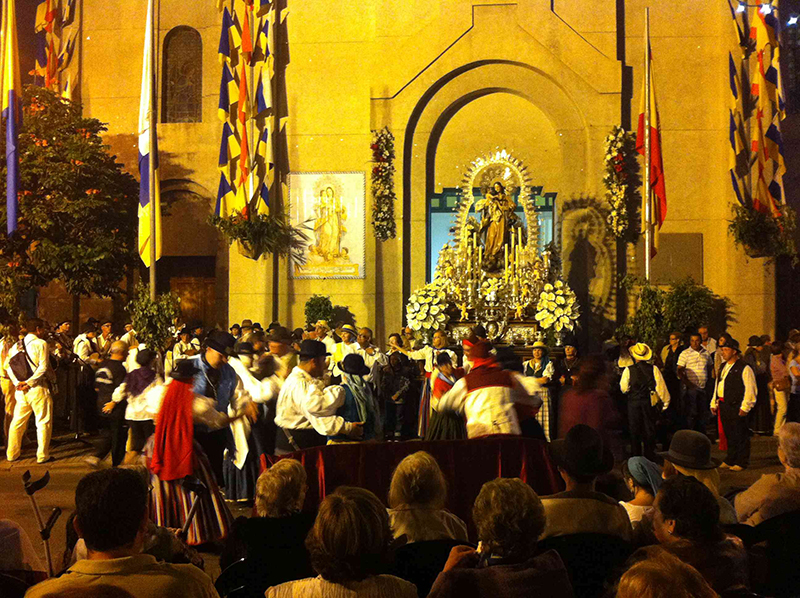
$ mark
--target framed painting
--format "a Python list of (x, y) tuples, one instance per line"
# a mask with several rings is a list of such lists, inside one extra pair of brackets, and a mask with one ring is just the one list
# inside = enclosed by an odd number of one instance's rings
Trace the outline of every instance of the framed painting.
[(296, 279), (365, 279), (366, 187), (366, 177), (364, 172), (311, 172), (307, 173), (292, 173), (288, 175), (289, 198), (293, 226), (307, 225), (310, 241), (304, 252), (306, 264), (291, 263), (290, 276)]

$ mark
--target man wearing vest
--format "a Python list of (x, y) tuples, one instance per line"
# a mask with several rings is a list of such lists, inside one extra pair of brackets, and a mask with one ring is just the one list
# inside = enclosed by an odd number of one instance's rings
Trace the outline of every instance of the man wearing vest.
[(720, 371), (715, 393), (710, 405), (712, 413), (719, 415), (728, 444), (727, 456), (720, 467), (728, 468), (732, 471), (741, 471), (749, 465), (750, 451), (750, 441), (747, 415), (755, 404), (757, 395), (755, 376), (753, 370), (740, 359), (739, 343), (734, 339), (728, 339), (724, 346), (717, 349), (722, 352), (723, 365)]

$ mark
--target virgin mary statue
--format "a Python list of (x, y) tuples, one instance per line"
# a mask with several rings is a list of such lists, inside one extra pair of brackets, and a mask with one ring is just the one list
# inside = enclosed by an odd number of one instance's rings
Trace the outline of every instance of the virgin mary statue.
[(478, 201), (475, 207), (476, 211), (482, 212), (480, 232), (484, 237), (484, 256), (485, 262), (489, 268), (494, 269), (501, 267), (504, 254), (504, 247), (510, 240), (510, 221), (515, 208), (515, 203), (509, 196), (500, 182), (495, 182), (483, 200)]

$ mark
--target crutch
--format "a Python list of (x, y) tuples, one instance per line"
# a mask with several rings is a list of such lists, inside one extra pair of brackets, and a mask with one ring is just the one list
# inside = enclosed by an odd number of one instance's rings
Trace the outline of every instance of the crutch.
[(62, 512), (61, 508), (55, 506), (46, 523), (43, 523), (42, 516), (34, 495), (38, 491), (45, 487), (50, 482), (50, 476), (49, 472), (45, 472), (44, 476), (38, 480), (32, 482), (30, 471), (26, 471), (22, 476), (25, 492), (29, 497), (37, 520), (40, 536), (44, 544), (47, 567), (49, 576), (53, 577), (54, 573), (49, 542), (52, 529)]
[(178, 533), (178, 537), (183, 541), (186, 541), (189, 529), (199, 507), (201, 501), (205, 498), (208, 493), (208, 487), (200, 480), (193, 476), (186, 476), (181, 480), (181, 484), (184, 489), (195, 494), (195, 499), (191, 507), (185, 523)]

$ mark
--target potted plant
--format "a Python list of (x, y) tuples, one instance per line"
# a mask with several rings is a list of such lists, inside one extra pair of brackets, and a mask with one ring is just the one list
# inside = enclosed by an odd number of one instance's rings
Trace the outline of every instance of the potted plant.
[(241, 254), (251, 259), (257, 260), (262, 256), (268, 254), (283, 256), (290, 256), (295, 263), (304, 264), (305, 260), (303, 251), (309, 239), (301, 228), (294, 227), (282, 216), (258, 214), (253, 214), (246, 216), (239, 212), (235, 212), (229, 216), (224, 217), (213, 215), (210, 219), (210, 223), (218, 228), (229, 244), (236, 243)]
[(729, 230), (732, 235), (737, 246), (742, 246), (745, 252), (749, 257), (756, 258), (766, 257), (772, 260), (781, 256), (789, 256), (797, 260), (797, 251), (794, 238), (796, 230), (796, 212), (787, 205), (780, 206), (778, 216), (773, 216), (748, 207), (735, 205), (733, 209), (733, 218), (729, 222)]

